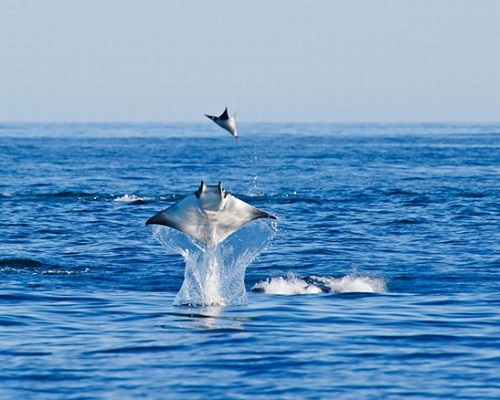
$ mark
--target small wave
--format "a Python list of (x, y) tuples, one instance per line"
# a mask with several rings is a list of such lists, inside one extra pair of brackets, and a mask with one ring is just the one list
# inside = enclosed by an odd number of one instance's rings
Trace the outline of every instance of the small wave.
[(486, 197), (486, 194), (477, 192), (463, 192), (458, 194), (460, 195), (458, 196), (465, 198), (470, 198), (475, 199), (482, 198)]
[(85, 192), (64, 191), (62, 191), (52, 194), (43, 194), (39, 196), (41, 197), (45, 197), (64, 198), (85, 198), (93, 196), (92, 194)]
[(418, 219), (413, 219), (408, 218), (404, 219), (398, 219), (391, 222), (391, 224), (400, 225), (409, 225), (420, 224), (424, 222), (423, 220), (416, 218)]
[(0, 273), (7, 274), (21, 274), (44, 275), (72, 275), (91, 272), (88, 267), (82, 268), (67, 268), (55, 265), (46, 264), (35, 260), (27, 259), (8, 259), (6, 260), (0, 260)]
[(392, 188), (394, 189), (389, 189), (381, 192), (385, 192), (386, 195), (391, 196), (403, 196), (407, 195), (410, 196), (417, 195), (417, 193), (408, 190), (396, 188)]
[(39, 268), (44, 266), (45, 264), (42, 263), (38, 261), (29, 259), (7, 259), (3, 260), (0, 260), (0, 268), (6, 267), (17, 268), (27, 268), (25, 269), (34, 268)]
[(323, 277), (313, 276), (305, 278), (300, 278), (290, 273), (287, 277), (276, 277), (257, 283), (252, 289), (252, 291), (261, 292), (268, 294), (295, 295), (300, 294), (335, 293), (383, 293), (387, 291), (386, 283), (383, 279), (365, 276), (353, 275), (348, 275), (341, 278)]
[(6, 266), (7, 267), (0, 267), (0, 273), (7, 274), (21, 275), (25, 274), (36, 275), (74, 275), (91, 272), (89, 268), (77, 269), (72, 270), (66, 269), (48, 269), (46, 270), (42, 269), (36, 270)]

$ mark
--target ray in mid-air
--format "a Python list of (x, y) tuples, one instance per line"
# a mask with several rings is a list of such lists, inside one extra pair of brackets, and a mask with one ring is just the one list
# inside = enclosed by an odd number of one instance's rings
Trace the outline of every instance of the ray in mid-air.
[(238, 138), (237, 125), (235, 115), (236, 117), (236, 113), (231, 117), (228, 116), (227, 106), (223, 113), (219, 117), (205, 114), (205, 116), (211, 120), (222, 128), (226, 130), (236, 139)]
[(277, 219), (273, 215), (258, 209), (231, 195), (223, 189), (222, 184), (214, 185), (207, 185), (202, 181), (198, 190), (167, 209), (150, 218), (146, 223), (166, 226), (180, 231), (196, 240), (209, 248), (213, 248), (247, 223), (260, 218)]

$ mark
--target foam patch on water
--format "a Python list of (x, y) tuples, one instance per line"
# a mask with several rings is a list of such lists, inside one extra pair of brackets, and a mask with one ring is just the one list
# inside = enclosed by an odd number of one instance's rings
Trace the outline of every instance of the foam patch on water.
[(135, 195), (131, 195), (125, 194), (125, 195), (117, 197), (113, 200), (116, 202), (131, 202), (144, 201), (148, 199), (146, 198), (140, 197)]
[(372, 277), (356, 275), (348, 275), (341, 278), (323, 277), (313, 276), (306, 278), (300, 278), (290, 273), (287, 277), (274, 277), (258, 283), (251, 290), (261, 292), (268, 294), (293, 295), (302, 294), (335, 293), (383, 293), (387, 291), (386, 283), (383, 279)]

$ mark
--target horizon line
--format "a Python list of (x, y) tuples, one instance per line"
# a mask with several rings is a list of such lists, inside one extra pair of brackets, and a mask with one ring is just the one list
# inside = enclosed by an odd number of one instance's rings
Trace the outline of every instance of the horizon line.
[[(496, 121), (451, 120), (447, 121), (417, 120), (404, 120), (372, 121), (368, 120), (362, 121), (314, 121), (310, 120), (302, 121), (287, 121), (277, 120), (275, 121), (238, 121), (239, 124), (308, 124), (357, 125), (392, 125), (396, 124), (405, 125), (419, 124), (434, 125), (495, 125), (500, 124), (500, 120)], [(0, 125), (7, 124), (87, 124), (116, 125), (121, 124), (125, 125), (144, 124), (156, 124), (160, 125), (177, 124), (205, 124), (204, 120), (177, 120), (179, 121), (167, 120), (0, 120)]]

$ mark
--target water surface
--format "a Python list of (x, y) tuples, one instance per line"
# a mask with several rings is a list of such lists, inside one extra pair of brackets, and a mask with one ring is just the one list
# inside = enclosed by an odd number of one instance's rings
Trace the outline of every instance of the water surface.
[[(0, 243), (0, 398), (15, 398), (251, 398), (500, 398), (499, 230), (500, 125), (368, 124), (240, 124), (239, 153), (232, 137), (210, 124), (5, 124), (0, 126), (0, 217), (3, 237)], [(180, 307), (173, 304), (184, 278), (184, 263), (181, 256), (165, 251), (144, 223), (148, 218), (196, 190), (201, 180), (214, 185), (220, 180), (230, 193), (253, 205), (278, 216), (278, 230), (273, 241), (246, 270), (247, 305), (238, 307)]]

